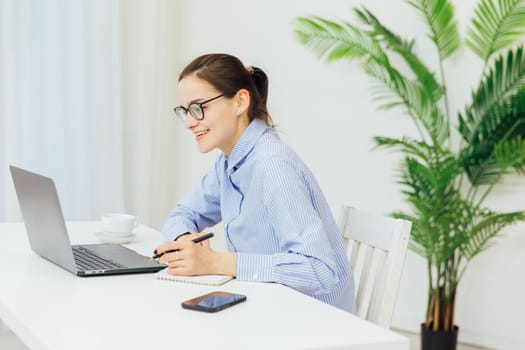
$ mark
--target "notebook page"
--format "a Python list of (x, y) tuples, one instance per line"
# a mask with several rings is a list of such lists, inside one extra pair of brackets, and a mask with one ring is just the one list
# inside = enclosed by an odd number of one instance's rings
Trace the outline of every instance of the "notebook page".
[(167, 273), (167, 268), (155, 273), (154, 277), (157, 279), (177, 282), (198, 284), (211, 285), (221, 285), (233, 279), (233, 276), (217, 275), (210, 275), (188, 276), (181, 276), (171, 275)]

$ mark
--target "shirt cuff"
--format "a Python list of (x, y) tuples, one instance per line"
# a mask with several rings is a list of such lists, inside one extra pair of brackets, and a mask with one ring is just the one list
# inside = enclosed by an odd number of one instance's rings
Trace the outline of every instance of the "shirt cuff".
[(241, 253), (237, 253), (237, 274), (236, 279), (240, 281), (259, 282), (273, 282), (273, 255), (261, 255)]
[(174, 240), (183, 234), (187, 232), (197, 232), (195, 225), (191, 221), (183, 219), (179, 217), (174, 220), (168, 220), (163, 227), (162, 232), (163, 237), (167, 240)]

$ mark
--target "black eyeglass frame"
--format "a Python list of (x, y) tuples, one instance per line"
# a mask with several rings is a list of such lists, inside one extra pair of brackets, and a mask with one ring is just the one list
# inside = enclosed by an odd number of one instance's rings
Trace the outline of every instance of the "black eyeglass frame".
[[(200, 102), (193, 102), (188, 105), (188, 108), (186, 108), (181, 105), (174, 108), (174, 112), (177, 117), (183, 122), (185, 123), (187, 120), (188, 112), (191, 116), (191, 117), (198, 121), (200, 121), (204, 119), (204, 112), (203, 105), (204, 105), (217, 99), (226, 95), (223, 93), (204, 101)], [(191, 109), (193, 105), (199, 106), (202, 117), (198, 117), (193, 114)], [(177, 111), (181, 111), (184, 113), (182, 114)]]

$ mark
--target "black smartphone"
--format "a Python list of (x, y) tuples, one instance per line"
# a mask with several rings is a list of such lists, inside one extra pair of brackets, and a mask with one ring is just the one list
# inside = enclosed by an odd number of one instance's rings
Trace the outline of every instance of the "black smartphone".
[(239, 303), (243, 302), (247, 300), (246, 296), (241, 294), (237, 294), (226, 292), (216, 291), (182, 302), (182, 307), (188, 309), (212, 313), (219, 311)]

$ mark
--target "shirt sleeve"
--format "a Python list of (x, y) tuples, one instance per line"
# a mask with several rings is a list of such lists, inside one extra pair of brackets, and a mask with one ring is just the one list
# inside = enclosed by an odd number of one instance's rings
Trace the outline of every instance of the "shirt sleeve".
[(318, 200), (324, 200), (318, 188), (312, 189), (307, 179), (306, 169), (288, 159), (271, 158), (261, 163), (255, 176), (258, 181), (262, 202), (279, 242), (281, 252), (273, 255), (238, 253), (237, 258), (237, 279), (246, 281), (269, 282), (277, 282), (312, 295), (326, 294), (332, 292), (339, 284), (336, 262), (330, 241), (319, 213)]
[(186, 232), (200, 232), (207, 228), (216, 224), (221, 220), (220, 205), (220, 194), (219, 179), (217, 175), (217, 161), (214, 168), (202, 178), (200, 182), (190, 194), (177, 203), (175, 207), (169, 214), (163, 226), (162, 233), (166, 240), (172, 240)]

